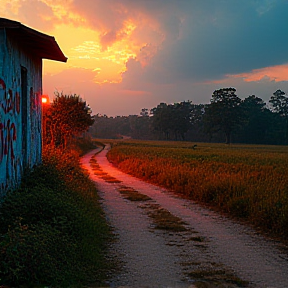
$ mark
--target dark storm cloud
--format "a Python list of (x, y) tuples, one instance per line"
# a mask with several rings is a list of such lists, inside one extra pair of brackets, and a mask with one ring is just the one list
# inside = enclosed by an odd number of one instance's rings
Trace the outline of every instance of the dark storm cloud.
[(164, 40), (152, 62), (145, 69), (147, 81), (167, 83), (180, 79), (185, 79), (193, 81), (202, 81), (222, 78), (224, 75), (248, 72), (255, 69), (288, 63), (288, 0), (256, 0), (252, 1), (226, 0), (124, 0), (117, 1), (113, 0), (74, 0), (75, 7), (85, 15), (92, 25), (106, 29), (102, 39), (104, 48), (118, 38), (114, 35), (122, 29), (124, 22), (128, 19), (141, 19), (142, 15), (147, 15), (158, 22)]
[(155, 68), (161, 65), (170, 74), (165, 75), (166, 81), (170, 81), (176, 78), (196, 80), (208, 80), (220, 78), (226, 74), (235, 74), (248, 71), (259, 68), (283, 64), (288, 62), (288, 1), (217, 1), (217, 6), (215, 1), (209, 1), (212, 5), (208, 7), (206, 4), (194, 6), (192, 0), (181, 8), (186, 7), (185, 20), (182, 24), (182, 38), (175, 41), (164, 41), (162, 50), (155, 58), (151, 71), (148, 74), (150, 78), (156, 79), (157, 71)]

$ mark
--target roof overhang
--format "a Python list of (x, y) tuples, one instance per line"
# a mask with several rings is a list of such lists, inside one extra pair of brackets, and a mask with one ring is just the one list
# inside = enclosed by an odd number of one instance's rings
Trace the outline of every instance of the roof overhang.
[(66, 58), (57, 43), (54, 37), (47, 35), (25, 26), (19, 22), (10, 20), (4, 18), (0, 18), (0, 29), (5, 29), (8, 36), (13, 38), (16, 41), (27, 51), (33, 55), (36, 55), (43, 59), (55, 60), (56, 61), (67, 62), (67, 56)]

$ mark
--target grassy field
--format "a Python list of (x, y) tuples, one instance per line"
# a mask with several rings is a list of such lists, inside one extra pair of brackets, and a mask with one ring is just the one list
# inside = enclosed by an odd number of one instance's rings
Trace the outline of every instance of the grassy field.
[(129, 141), (119, 141), (113, 143), (113, 147), (108, 154), (108, 159), (127, 173), (167, 188), (192, 199), (213, 206), (222, 211), (249, 221), (257, 226), (282, 237), (288, 240), (288, 146), (236, 145), (198, 143), (195, 148), (195, 143), (181, 142)]

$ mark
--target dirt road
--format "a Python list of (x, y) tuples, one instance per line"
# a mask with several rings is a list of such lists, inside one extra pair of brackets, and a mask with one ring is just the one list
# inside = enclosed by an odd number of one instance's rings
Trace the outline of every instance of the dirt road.
[(137, 287), (158, 288), (228, 287), (288, 288), (288, 262), (287, 247), (260, 236), (252, 229), (228, 219), (198, 205), (192, 201), (180, 198), (166, 190), (147, 183), (123, 173), (116, 169), (107, 161), (106, 155), (108, 147), (95, 156), (96, 150), (91, 152), (82, 158), (82, 164), (89, 171), (91, 179), (95, 181), (101, 197), (104, 210), (110, 223), (114, 227), (117, 239), (111, 248), (111, 257), (115, 256), (121, 264), (122, 269), (111, 279), (110, 287)]

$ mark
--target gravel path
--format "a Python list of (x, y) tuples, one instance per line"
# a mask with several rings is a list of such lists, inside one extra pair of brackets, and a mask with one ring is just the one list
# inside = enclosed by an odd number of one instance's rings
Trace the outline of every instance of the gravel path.
[[(96, 155), (97, 149), (82, 157), (82, 164), (89, 171), (91, 179), (95, 181), (102, 199), (103, 208), (111, 225), (115, 230), (118, 239), (111, 246), (111, 257), (115, 256), (120, 261), (122, 268), (109, 283), (110, 287), (176, 288), (209, 287), (246, 287), (273, 288), (288, 288), (288, 260), (287, 247), (266, 239), (259, 235), (252, 229), (243, 225), (230, 220), (196, 204), (192, 201), (180, 198), (166, 190), (147, 183), (123, 173), (112, 166), (107, 160), (106, 155), (108, 147)], [(185, 229), (158, 228), (154, 217), (164, 210), (179, 220), (177, 225)], [(128, 200), (120, 192), (124, 189), (130, 189), (141, 196), (146, 195), (150, 197), (139, 201)], [(96, 161), (100, 168), (97, 174), (95, 166)], [(103, 176), (99, 171), (108, 172)]]

